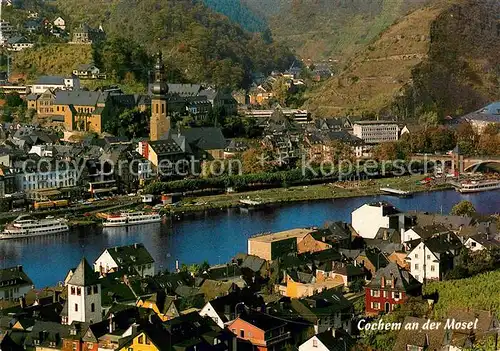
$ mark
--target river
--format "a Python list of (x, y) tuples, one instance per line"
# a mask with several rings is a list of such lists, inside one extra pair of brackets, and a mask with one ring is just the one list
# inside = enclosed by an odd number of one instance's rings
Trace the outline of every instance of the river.
[(17, 240), (0, 241), (0, 263), (3, 268), (22, 264), (24, 269), (32, 279), (37, 288), (52, 285), (64, 280), (65, 276), (69, 269), (77, 265), (83, 255), (91, 262), (106, 248), (137, 243), (143, 243), (156, 261), (156, 269), (174, 269), (176, 259), (185, 264), (201, 262), (205, 260), (212, 264), (225, 263), (238, 252), (247, 252), (247, 238), (257, 233), (279, 231), (297, 227), (321, 226), (327, 221), (341, 221), (350, 222), (350, 212), (365, 203), (382, 200), (390, 202), (399, 209), (405, 211), (410, 210), (449, 213), (453, 205), (462, 200), (470, 200), (479, 212), (489, 214), (500, 212), (500, 190), (471, 194), (460, 194), (452, 190), (435, 192), (419, 193), (411, 198), (401, 198), (386, 196), (374, 196), (296, 203), (269, 209), (244, 213), (240, 213), (240, 209), (230, 209), (219, 213), (199, 214), (191, 218), (157, 224), (126, 228), (90, 228), (76, 229), (68, 234)]

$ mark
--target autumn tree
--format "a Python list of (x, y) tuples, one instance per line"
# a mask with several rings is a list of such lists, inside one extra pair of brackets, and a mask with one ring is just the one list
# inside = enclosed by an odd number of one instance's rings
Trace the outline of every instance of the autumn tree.
[(477, 212), (474, 206), (470, 201), (464, 200), (454, 205), (451, 211), (452, 216), (453, 215), (462, 216), (470, 216)]
[(382, 143), (376, 146), (373, 150), (373, 155), (375, 159), (380, 160), (394, 160), (405, 159), (407, 155), (406, 155), (403, 147), (401, 143), (395, 142), (385, 142), (387, 143)]
[(251, 148), (242, 153), (241, 160), (244, 173), (257, 173), (268, 172), (272, 171), (274, 167), (272, 163), (272, 154), (270, 150), (262, 147), (258, 147), (254, 148)]
[(273, 82), (272, 86), (272, 90), (275, 98), (278, 102), (280, 105), (285, 106), (287, 98), (288, 98), (289, 87), (287, 81), (287, 79), (283, 77), (279, 77)]
[(334, 140), (327, 143), (328, 156), (329, 160), (335, 164), (339, 164), (342, 161), (347, 161), (354, 162), (356, 157), (350, 145), (337, 140)]
[(461, 123), (457, 128), (456, 132), (457, 142), (464, 155), (470, 155), (475, 153), (477, 146), (478, 136), (472, 125), (469, 123)]

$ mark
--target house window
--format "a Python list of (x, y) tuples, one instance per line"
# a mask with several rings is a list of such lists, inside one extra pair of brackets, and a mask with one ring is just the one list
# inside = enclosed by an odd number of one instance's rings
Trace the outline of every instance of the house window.
[(245, 331), (242, 329), (240, 329), (240, 337), (243, 338), (245, 337)]
[(76, 351), (77, 347), (77, 346), (76, 342), (73, 342), (72, 345), (72, 350), (75, 351)]
[(87, 295), (91, 295), (92, 293), (92, 287), (90, 286), (88, 287), (87, 288)]
[(78, 304), (75, 304), (74, 308), (75, 312), (78, 312)]
[(313, 347), (317, 348), (318, 346), (318, 344), (317, 339), (313, 339)]
[(374, 297), (380, 297), (380, 292), (381, 291), (372, 289), (371, 292), (371, 296)]
[(150, 340), (146, 334), (145, 339), (145, 343), (148, 345), (150, 345)]
[(430, 260), (431, 258), (431, 256), (429, 255), (427, 255), (427, 260)]
[(71, 295), (75, 295), (75, 287), (71, 287)]
[(386, 298), (388, 293), (387, 291), (383, 291), (383, 297)]
[(436, 266), (432, 265), (430, 267), (431, 272), (434, 272), (435, 271), (435, 267)]
[(418, 253), (415, 253), (415, 258), (418, 259)]
[(79, 286), (77, 289), (77, 295), (80, 296), (81, 296), (81, 289)]
[(372, 307), (371, 305), (372, 309), (374, 309), (379, 310), (380, 308), (380, 303), (378, 302), (373, 302), (371, 303)]
[(91, 312), (95, 312), (95, 304), (93, 303), (91, 303)]
[(414, 268), (415, 266), (415, 270), (418, 270), (419, 268), (419, 264), (415, 264)]
[(94, 286), (93, 287), (93, 292), (94, 294), (98, 293), (98, 286), (96, 285)]
[(472, 241), (474, 242), (471, 242), (471, 247), (476, 247), (476, 242)]
[(144, 335), (140, 335), (138, 338), (138, 342), (139, 344), (143, 344), (144, 343), (143, 336)]
[(394, 293), (393, 291), (393, 298), (396, 299), (400, 299), (400, 292), (395, 291)]

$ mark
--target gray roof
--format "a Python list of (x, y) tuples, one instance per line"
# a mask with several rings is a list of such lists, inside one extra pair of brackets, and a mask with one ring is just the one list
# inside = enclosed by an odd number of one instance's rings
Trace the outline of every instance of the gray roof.
[(148, 251), (143, 244), (133, 244), (133, 245), (117, 247), (107, 249), (107, 251), (116, 263), (121, 267), (128, 266), (142, 265), (145, 264), (154, 263), (154, 260)]
[(93, 285), (98, 283), (98, 277), (96, 272), (95, 272), (84, 257), (82, 259), (68, 282), (68, 284), (80, 286), (88, 286)]
[(462, 119), (471, 120), (476, 120), (494, 123), (500, 123), (500, 102), (494, 102), (484, 107), (479, 110), (464, 116)]
[(21, 36), (16, 36), (8, 39), (8, 44), (26, 43), (32, 43), (25, 38), (26, 37)]
[(21, 265), (16, 267), (6, 268), (0, 270), (0, 286), (7, 286), (25, 284), (33, 284), (31, 280), (23, 270)]
[(198, 95), (201, 90), (201, 85), (197, 84), (177, 84), (169, 83), (168, 86), (168, 90), (170, 94), (177, 94), (181, 96), (194, 96)]
[(56, 91), (56, 98), (54, 102), (55, 105), (68, 105), (91, 106), (96, 106), (100, 102), (104, 102), (107, 98), (109, 94), (97, 91), (89, 91), (78, 90), (74, 91)]
[(404, 270), (395, 263), (391, 262), (386, 266), (377, 270), (377, 271), (367, 287), (374, 288), (381, 288), (382, 277), (384, 277), (385, 281), (392, 280), (394, 281), (394, 288), (389, 284), (385, 284), (385, 289), (392, 289), (405, 292), (420, 287), (421, 285), (408, 271)]
[(149, 144), (157, 155), (168, 155), (181, 154), (184, 152), (180, 146), (172, 139), (162, 139), (164, 140), (150, 141)]
[(180, 134), (185, 137), (188, 143), (204, 150), (224, 149), (226, 145), (226, 140), (223, 135), (221, 129), (216, 127), (201, 127), (199, 128), (186, 128), (180, 130)]
[(35, 84), (42, 85), (64, 85), (64, 82), (65, 78), (60, 76), (43, 76), (39, 77)]

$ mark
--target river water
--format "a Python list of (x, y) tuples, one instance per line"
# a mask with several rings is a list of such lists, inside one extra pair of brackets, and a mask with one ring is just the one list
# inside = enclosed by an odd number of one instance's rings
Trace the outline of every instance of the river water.
[(247, 238), (257, 233), (279, 231), (298, 227), (321, 226), (327, 221), (341, 221), (350, 222), (350, 212), (365, 203), (382, 200), (388, 201), (403, 211), (414, 210), (443, 213), (449, 213), (453, 205), (462, 200), (470, 200), (479, 212), (489, 214), (500, 212), (500, 190), (464, 195), (451, 190), (437, 192), (419, 193), (410, 198), (401, 198), (386, 196), (374, 196), (296, 203), (269, 209), (243, 213), (238, 209), (230, 209), (216, 213), (201, 213), (191, 218), (128, 228), (91, 228), (77, 229), (68, 234), (17, 240), (0, 241), (0, 264), (3, 268), (21, 264), (33, 281), (37, 288), (55, 284), (63, 280), (69, 269), (77, 265), (83, 255), (91, 262), (107, 247), (143, 243), (156, 261), (156, 269), (174, 269), (176, 260), (187, 264), (200, 262), (207, 260), (211, 265), (226, 262), (238, 252), (247, 252)]

